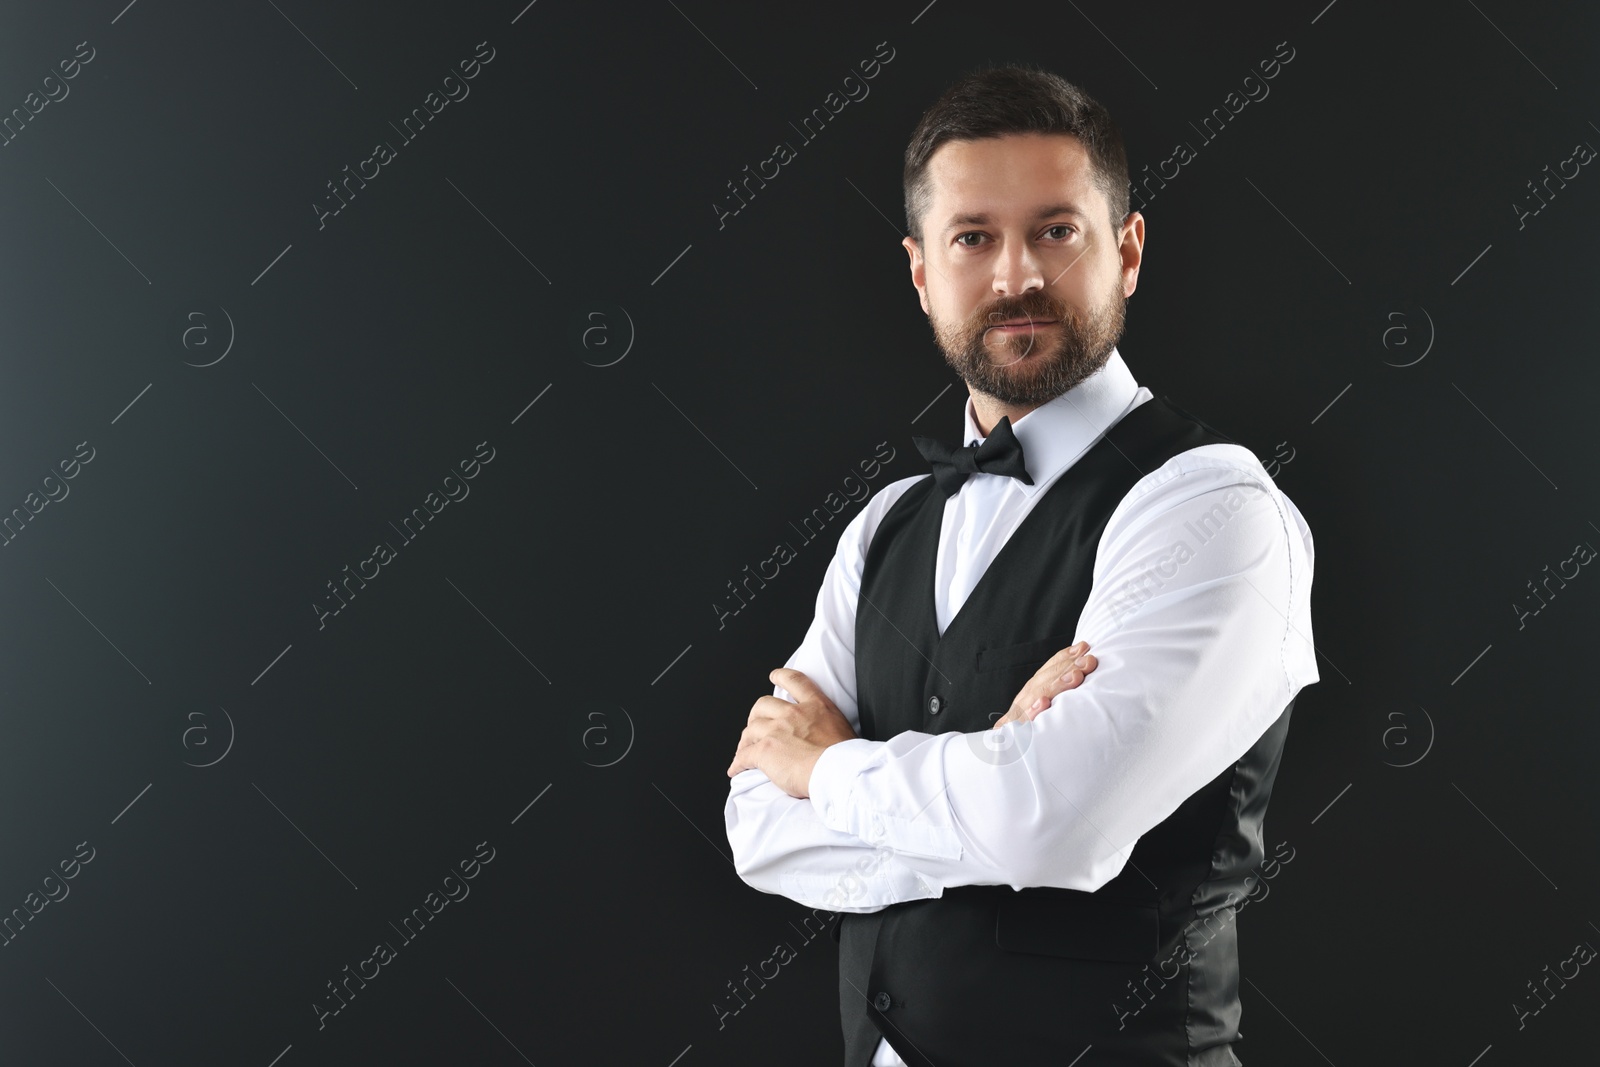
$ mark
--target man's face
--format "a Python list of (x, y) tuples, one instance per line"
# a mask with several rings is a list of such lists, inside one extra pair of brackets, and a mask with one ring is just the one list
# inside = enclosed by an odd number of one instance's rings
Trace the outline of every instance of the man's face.
[(1134, 212), (1116, 232), (1111, 228), (1106, 200), (1092, 182), (1089, 156), (1079, 140), (1068, 135), (1010, 134), (998, 137), (945, 143), (930, 157), (928, 169), (932, 195), (922, 223), (923, 243), (906, 238), (914, 282), (946, 361), (974, 389), (1009, 405), (1037, 406), (1063, 394), (1101, 368), (1122, 334), (1126, 300), (1136, 285), (1144, 220)]

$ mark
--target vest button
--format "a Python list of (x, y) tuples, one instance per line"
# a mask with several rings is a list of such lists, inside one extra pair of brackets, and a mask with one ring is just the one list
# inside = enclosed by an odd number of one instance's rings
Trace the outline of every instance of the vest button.
[(941, 699), (936, 695), (930, 697), (928, 708), (931, 714), (938, 714), (941, 709)]
[(876, 1009), (881, 1012), (887, 1011), (891, 1006), (891, 999), (889, 993), (880, 991), (874, 998), (873, 1004)]

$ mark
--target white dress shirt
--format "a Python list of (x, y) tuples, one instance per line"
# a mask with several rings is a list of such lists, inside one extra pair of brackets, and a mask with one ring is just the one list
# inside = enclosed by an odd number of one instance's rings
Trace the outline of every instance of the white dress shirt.
[[(1098, 545), (1090, 590), (1075, 636), (1089, 642), (1099, 665), (1079, 686), (1058, 695), (1035, 719), (976, 734), (906, 731), (886, 740), (850, 739), (826, 748), (815, 765), (807, 798), (790, 797), (754, 767), (732, 777), (724, 817), (738, 875), (751, 887), (830, 911), (871, 913), (897, 902), (939, 897), (948, 886), (1000, 884), (1096, 890), (1120, 873), (1137, 840), (1246, 752), (1303, 686), (1318, 681), (1309, 603), (1315, 553), (1306, 521), (1247, 448), (1220, 443), (1185, 451), (1138, 480), (1112, 513)], [(941, 635), (1010, 535), (1061, 475), (1120, 418), (1150, 398), (1114, 348), (1105, 366), (1080, 385), (1012, 422), (1034, 485), (1003, 475), (973, 473), (944, 505), (933, 593)], [(786, 665), (807, 675), (859, 731), (854, 654), (856, 610), (866, 551), (883, 515), (924, 473), (886, 484), (846, 526), (823, 578), (811, 627)], [(964, 443), (982, 442), (970, 396), (964, 409)], [(899, 1067), (903, 1061), (881, 1040), (873, 1067)], [(995, 744), (1010, 747), (996, 766)]]

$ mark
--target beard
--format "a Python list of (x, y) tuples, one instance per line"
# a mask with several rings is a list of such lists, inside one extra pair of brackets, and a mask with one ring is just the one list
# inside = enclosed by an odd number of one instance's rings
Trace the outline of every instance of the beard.
[[(1016, 298), (1002, 298), (958, 322), (948, 322), (931, 313), (928, 319), (947, 363), (973, 389), (1007, 405), (1039, 406), (1064, 394), (1102, 368), (1123, 333), (1126, 299), (1122, 291), (1122, 278), (1118, 272), (1111, 292), (1100, 306), (1083, 313), (1045, 291), (1037, 290)], [(993, 325), (1020, 318), (1053, 323), (1013, 335), (991, 331)]]

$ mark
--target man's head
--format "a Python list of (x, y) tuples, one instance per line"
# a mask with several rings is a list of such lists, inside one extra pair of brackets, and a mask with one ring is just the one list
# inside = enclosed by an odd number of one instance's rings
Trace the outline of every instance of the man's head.
[(1128, 211), (1127, 164), (1120, 135), (1104, 106), (1056, 74), (1009, 65), (968, 75), (950, 87), (922, 117), (905, 152), (904, 185), (911, 275), (945, 358), (970, 386), (981, 415), (1021, 414), (1058, 396), (1101, 369), (1122, 333), (1126, 299), (1135, 289), (1143, 242), (1143, 216)]

